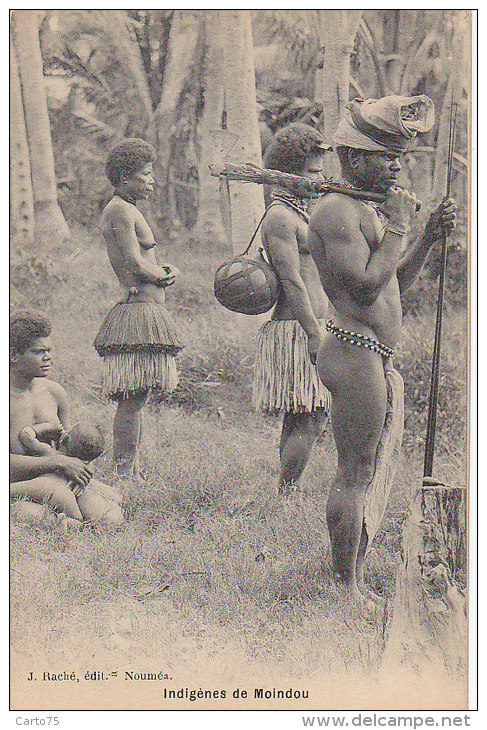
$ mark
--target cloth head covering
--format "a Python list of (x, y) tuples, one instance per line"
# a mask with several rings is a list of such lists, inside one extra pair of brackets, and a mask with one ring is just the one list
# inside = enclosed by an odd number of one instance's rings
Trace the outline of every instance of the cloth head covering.
[(433, 127), (435, 118), (433, 101), (429, 97), (422, 95), (411, 97), (392, 95), (377, 99), (354, 99), (348, 106), (345, 114), (342, 118), (333, 139), (334, 147), (344, 146), (371, 151), (391, 151), (400, 154), (407, 150), (408, 142), (419, 133), (427, 132)]

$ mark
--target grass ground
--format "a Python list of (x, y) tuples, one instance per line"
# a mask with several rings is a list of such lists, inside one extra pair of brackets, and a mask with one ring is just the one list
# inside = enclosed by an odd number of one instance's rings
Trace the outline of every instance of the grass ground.
[[(169, 402), (152, 401), (146, 410), (143, 453), (144, 484), (119, 483), (127, 524), (115, 533), (95, 527), (67, 535), (11, 522), (12, 658), (18, 665), (88, 670), (93, 668), (147, 670), (162, 669), (177, 681), (206, 682), (246, 677), (259, 682), (304, 681), (323, 675), (376, 676), (385, 641), (387, 614), (365, 617), (339, 600), (330, 578), (329, 546), (324, 514), (327, 490), (337, 463), (329, 429), (315, 449), (306, 473), (304, 490), (299, 496), (277, 500), (275, 490), (278, 459), (279, 420), (254, 414), (250, 404), (253, 340), (259, 321), (230, 314), (216, 303), (211, 291), (212, 273), (227, 251), (202, 252), (191, 243), (167, 248), (167, 259), (182, 269), (181, 281), (168, 293), (168, 305), (180, 325), (187, 347), (179, 358), (181, 389)], [(80, 231), (63, 251), (50, 251), (52, 292), (46, 291), (43, 262), (32, 264), (33, 282), (13, 288), (13, 304), (41, 307), (52, 319), (56, 361), (52, 377), (66, 386), (74, 417), (91, 417), (104, 424), (109, 435), (114, 409), (100, 395), (101, 363), (91, 346), (101, 319), (116, 297), (115, 281), (98, 238)], [(400, 559), (402, 525), (407, 513), (407, 495), (420, 478), (432, 319), (405, 321), (405, 338), (397, 359), (406, 381), (406, 427), (404, 452), (387, 512), (368, 560), (367, 581), (372, 589), (390, 599), (394, 594), (394, 573)], [(445, 334), (443, 393), (436, 472), (451, 483), (465, 483), (465, 328), (461, 312), (448, 317)], [(114, 483), (108, 450), (97, 464), (97, 477)]]

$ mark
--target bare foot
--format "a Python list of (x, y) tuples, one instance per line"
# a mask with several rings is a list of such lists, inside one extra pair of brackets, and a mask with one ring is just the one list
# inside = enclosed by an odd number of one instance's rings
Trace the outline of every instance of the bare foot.
[(384, 597), (377, 594), (367, 587), (364, 581), (358, 583), (358, 588), (362, 595), (373, 601), (376, 605), (381, 607), (385, 607), (387, 601)]
[(133, 461), (129, 460), (124, 462), (114, 462), (115, 472), (118, 477), (124, 477), (132, 482), (136, 484), (143, 484), (147, 479), (147, 475), (144, 469), (140, 469), (139, 459), (137, 456)]
[(123, 476), (134, 477), (134, 461), (130, 460), (120, 462), (122, 461), (114, 461), (116, 476)]
[(354, 595), (354, 599), (359, 609), (364, 613), (370, 614), (374, 616), (377, 614), (379, 607), (378, 603), (374, 599), (368, 595), (358, 590), (358, 595)]
[(84, 524), (80, 521), (66, 515), (62, 512), (59, 513), (55, 513), (55, 522), (54, 527), (56, 532), (60, 534), (66, 534), (70, 531), (75, 530), (80, 530)]
[(288, 482), (290, 483), (279, 484), (278, 489), (278, 496), (285, 497), (293, 496), (299, 494), (300, 492), (299, 484), (292, 482)]
[(67, 516), (62, 512), (56, 513), (55, 518), (55, 531), (60, 534), (66, 535), (68, 531), (68, 527)]
[(375, 594), (367, 595), (367, 592), (362, 592), (357, 584), (349, 585), (339, 581), (337, 581), (337, 586), (344, 601), (358, 608), (361, 612), (365, 612), (371, 614), (376, 614), (378, 605), (372, 598)]

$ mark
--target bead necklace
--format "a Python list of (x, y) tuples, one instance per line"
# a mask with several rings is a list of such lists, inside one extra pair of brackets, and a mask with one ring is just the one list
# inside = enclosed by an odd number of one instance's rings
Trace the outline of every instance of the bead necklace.
[(277, 189), (271, 193), (272, 200), (278, 201), (290, 207), (308, 223), (309, 223), (310, 217), (307, 209), (307, 205), (303, 199), (296, 196), (281, 188)]
[[(381, 223), (383, 228), (385, 228), (388, 222), (388, 218), (380, 209), (381, 204), (374, 201), (363, 200), (364, 203), (373, 209), (376, 213)], [(359, 190), (363, 189), (355, 185), (344, 179), (340, 179), (337, 183), (347, 188), (355, 190)]]
[(117, 196), (124, 200), (125, 201), (135, 206), (136, 206), (136, 199), (132, 196), (130, 196), (118, 191), (117, 191), (113, 193), (113, 197)]

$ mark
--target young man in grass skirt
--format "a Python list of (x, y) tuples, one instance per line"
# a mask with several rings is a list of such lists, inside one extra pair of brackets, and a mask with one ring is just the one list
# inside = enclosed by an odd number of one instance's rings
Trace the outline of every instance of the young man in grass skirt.
[(174, 283), (178, 270), (168, 264), (158, 265), (155, 254), (156, 243), (150, 228), (141, 212), (137, 208), (137, 200), (147, 199), (153, 191), (154, 183), (152, 164), (155, 153), (153, 147), (141, 139), (133, 138), (124, 140), (112, 149), (106, 162), (106, 173), (114, 189), (113, 197), (104, 210), (101, 226), (110, 262), (118, 278), (122, 292), (121, 300), (107, 315), (95, 340), (94, 347), (104, 360), (103, 388), (105, 393), (118, 404), (113, 426), (114, 446), (114, 458), (118, 473), (138, 475), (138, 452), (141, 436), (141, 411), (152, 387), (168, 392), (174, 391), (178, 383), (175, 356), (183, 347), (171, 318), (164, 306), (165, 288)]
[[(280, 445), (279, 493), (286, 494), (296, 490), (314, 444), (324, 429), (330, 402), (330, 395), (319, 379), (315, 364), (316, 354), (323, 337), (323, 328), (328, 309), (328, 301), (321, 285), (317, 269), (310, 255), (306, 240), (309, 219), (308, 202), (279, 189), (272, 192), (272, 203), (262, 223), (262, 239), (266, 253), (281, 283), (281, 291), (270, 321), (264, 324), (258, 333), (253, 398), (254, 407), (269, 413), (284, 413)], [(304, 176), (316, 181), (322, 181), (323, 155), (329, 149), (320, 133), (309, 125), (297, 123), (281, 129), (275, 136), (266, 154), (265, 167)]]
[(338, 455), (338, 469), (330, 491), (327, 507), (327, 520), (331, 542), (334, 575), (348, 593), (361, 601), (366, 590), (363, 584), (364, 558), (384, 513), (391, 484), (394, 458), (400, 451), (403, 423), (403, 386), (401, 376), (392, 368), (392, 357), (401, 333), (401, 293), (407, 289), (419, 273), (431, 248), (441, 238), (442, 230), (454, 229), (456, 204), (452, 199), (442, 202), (431, 215), (423, 232), (416, 241), (405, 247), (411, 219), (416, 209), (416, 195), (398, 187), (401, 156), (416, 133), (430, 131), (434, 122), (433, 104), (429, 98), (389, 96), (379, 100), (353, 100), (339, 125), (334, 140), (346, 183), (350, 186), (387, 194), (381, 207), (340, 194), (325, 195), (313, 211), (309, 225), (308, 243), (325, 291), (333, 307), (332, 319), (326, 325), (327, 332), (317, 355), (319, 376), (332, 394), (332, 424)]

